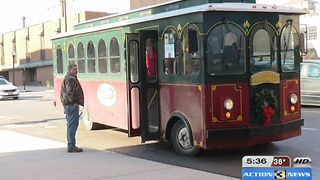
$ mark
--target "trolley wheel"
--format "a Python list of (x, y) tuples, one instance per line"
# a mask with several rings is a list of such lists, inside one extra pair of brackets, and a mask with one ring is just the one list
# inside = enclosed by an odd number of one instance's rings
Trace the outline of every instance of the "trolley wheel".
[(199, 148), (194, 146), (193, 143), (193, 139), (189, 130), (185, 124), (181, 121), (178, 121), (173, 127), (171, 135), (171, 141), (174, 148), (177, 153), (182, 155), (191, 156), (195, 156), (199, 152)]
[(102, 125), (98, 123), (92, 122), (91, 117), (90, 117), (88, 109), (86, 105), (83, 108), (83, 115), (82, 113), (83, 119), (83, 123), (86, 129), (89, 130), (95, 130), (100, 129)]

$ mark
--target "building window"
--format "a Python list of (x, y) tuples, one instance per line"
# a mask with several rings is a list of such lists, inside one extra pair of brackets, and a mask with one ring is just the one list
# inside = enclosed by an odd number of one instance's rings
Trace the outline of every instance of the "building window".
[(309, 40), (316, 40), (317, 38), (317, 26), (310, 26), (308, 29), (308, 34)]

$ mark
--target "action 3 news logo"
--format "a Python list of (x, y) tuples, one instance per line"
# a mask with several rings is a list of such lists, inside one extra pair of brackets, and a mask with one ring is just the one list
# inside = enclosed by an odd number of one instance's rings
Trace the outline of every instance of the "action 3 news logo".
[(286, 180), (287, 178), (287, 171), (285, 170), (274, 170), (274, 179), (276, 180), (280, 179), (278, 180)]
[(301, 168), (303, 169), (295, 168), (290, 168), (292, 169), (283, 170), (285, 169), (278, 170), (274, 170), (274, 180), (279, 180), (296, 179), (311, 179), (311, 169), (307, 168)]
[(292, 167), (280, 168), (273, 168), (269, 167), (265, 168), (263, 167), (257, 168), (253, 168), (249, 167), (251, 168), (243, 168), (242, 171), (242, 180), (293, 180), (311, 180), (312, 178), (312, 172), (311, 168), (307, 168), (305, 167), (301, 168), (297, 167), (297, 168)]

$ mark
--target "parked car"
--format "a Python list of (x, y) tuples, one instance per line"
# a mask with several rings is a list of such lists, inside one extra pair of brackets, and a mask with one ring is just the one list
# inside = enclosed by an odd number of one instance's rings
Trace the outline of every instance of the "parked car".
[(7, 98), (9, 98), (18, 99), (19, 97), (20, 92), (18, 88), (11, 83), (9, 82), (4, 78), (0, 78), (0, 99)]
[(320, 60), (304, 60), (301, 64), (301, 77), (300, 75), (301, 83), (301, 105), (305, 105), (320, 106)]

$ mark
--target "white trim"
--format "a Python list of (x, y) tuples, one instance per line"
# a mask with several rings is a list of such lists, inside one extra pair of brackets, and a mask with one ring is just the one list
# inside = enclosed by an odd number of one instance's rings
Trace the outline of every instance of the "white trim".
[(299, 14), (303, 14), (308, 11), (300, 9), (290, 7), (276, 6), (276, 8), (273, 8), (273, 5), (264, 5), (258, 4), (240, 3), (234, 4), (236, 3), (208, 3), (210, 4), (205, 4), (186, 8), (165, 12), (152, 15), (138, 18), (130, 19), (113, 23), (101, 25), (102, 26), (97, 26), (65, 33), (52, 37), (51, 40), (71, 36), (88, 33), (89, 32), (94, 32), (102, 30), (125, 26), (144, 22), (172, 17), (199, 12), (214, 11), (222, 11), (245, 12), (271, 12), (286, 13)]

